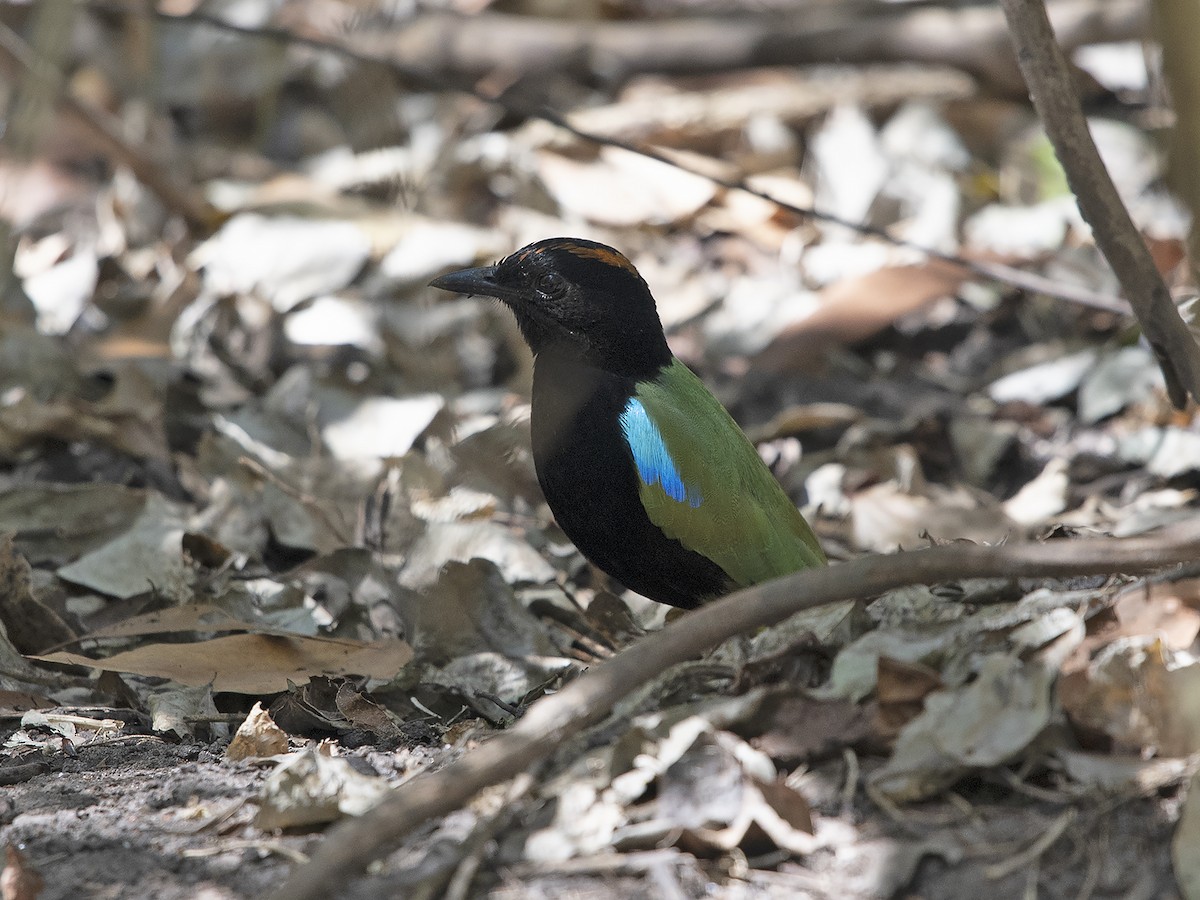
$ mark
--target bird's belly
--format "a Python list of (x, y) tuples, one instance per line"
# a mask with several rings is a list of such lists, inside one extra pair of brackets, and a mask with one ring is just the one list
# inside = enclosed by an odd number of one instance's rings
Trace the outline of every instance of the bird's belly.
[[(632, 456), (614, 433), (609, 440), (599, 440), (594, 431), (591, 440), (559, 439), (552, 452), (539, 454), (535, 445), (535, 461), (539, 482), (559, 526), (587, 559), (625, 586), (652, 599), (687, 609), (728, 591), (733, 587), (726, 573), (713, 562), (664, 534), (649, 518), (639, 498), (639, 482)], [(588, 435), (572, 429), (569, 433)]]

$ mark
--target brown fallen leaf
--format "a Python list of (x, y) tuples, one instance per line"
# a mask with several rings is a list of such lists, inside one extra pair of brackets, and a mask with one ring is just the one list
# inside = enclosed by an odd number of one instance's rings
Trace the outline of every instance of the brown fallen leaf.
[(13, 845), (8, 845), (5, 850), (6, 858), (6, 866), (0, 874), (0, 899), (5, 900), (35, 900), (44, 887), (44, 881), (41, 875), (32, 867), (21, 853)]
[(902, 316), (915, 311), (935, 300), (953, 294), (970, 275), (965, 270), (940, 261), (932, 260), (921, 264), (885, 267), (865, 275), (845, 279), (823, 289), (818, 295), (819, 307), (807, 318), (783, 330), (753, 361), (754, 367), (770, 372), (820, 372), (830, 348), (859, 342), (878, 332)]
[(1200, 633), (1200, 579), (1193, 578), (1163, 583), (1138, 583), (1120, 592), (1110, 605), (1088, 619), (1086, 638), (1062, 664), (1062, 672), (1066, 677), (1084, 671), (1100, 651), (1122, 638), (1156, 636), (1168, 650), (1189, 650)]
[(1085, 744), (1097, 744), (1105, 750), (1108, 743), (1122, 753), (1141, 754), (1149, 750), (1160, 756), (1186, 756), (1200, 750), (1200, 712), (1194, 699), (1200, 695), (1200, 667), (1189, 654), (1171, 650), (1160, 637), (1149, 635), (1120, 637), (1103, 647), (1085, 667), (1064, 673), (1059, 679), (1058, 692), (1061, 707)]
[(833, 428), (844, 429), (863, 420), (865, 416), (863, 411), (847, 404), (835, 403), (808, 403), (788, 407), (777, 414), (766, 424), (747, 430), (747, 435), (753, 443), (762, 443), (784, 437), (794, 436), (814, 431)]
[(13, 646), (21, 652), (41, 650), (75, 639), (75, 633), (56, 613), (38, 599), (34, 591), (30, 563), (15, 550), (13, 533), (0, 535), (0, 619)]
[(49, 709), (58, 706), (51, 698), (38, 694), (23, 691), (9, 690), (0, 690), (0, 720), (5, 719), (20, 718), (26, 712), (33, 709)]
[(894, 740), (905, 726), (922, 712), (926, 695), (944, 686), (938, 671), (920, 663), (900, 661), (881, 655), (878, 659), (878, 668), (876, 692), (878, 703), (876, 718), (877, 732), (887, 740)]
[(773, 695), (767, 695), (754, 718), (733, 727), (735, 732), (749, 739), (750, 744), (776, 761), (789, 765), (827, 758), (838, 753), (845, 747), (861, 743), (871, 735), (870, 714), (857, 704), (842, 700), (818, 700), (792, 689), (785, 689)]
[(339, 686), (336, 698), (337, 708), (353, 726), (373, 733), (382, 737), (396, 737), (399, 733), (399, 729), (395, 722), (384, 707), (372, 700), (363, 693), (356, 690), (348, 683), (344, 683)]
[(1165, 277), (1169, 276), (1186, 257), (1186, 251), (1183, 241), (1175, 238), (1157, 238), (1151, 235), (1143, 234), (1144, 239), (1154, 261), (1156, 269)]
[(164, 633), (246, 631), (261, 634), (275, 633), (290, 636), (282, 631), (274, 632), (260, 623), (239, 619), (220, 607), (205, 603), (190, 603), (135, 615), (109, 625), (96, 628), (88, 632), (88, 639), (115, 638), (124, 638)]
[(60, 652), (31, 658), (42, 661), (165, 678), (187, 685), (211, 684), (215, 692), (226, 691), (249, 694), (276, 693), (287, 689), (289, 683), (302, 683), (316, 675), (363, 675), (380, 678), (392, 678), (413, 656), (408, 643), (394, 639), (366, 642), (299, 636), (282, 637), (257, 634), (240, 634), (187, 644), (150, 644), (103, 659), (93, 659), (78, 653)]
[(336, 697), (339, 686), (330, 678), (318, 675), (302, 685), (290, 685), (288, 691), (273, 700), (269, 711), (274, 721), (289, 734), (310, 736), (316, 733), (338, 732), (349, 728), (350, 724), (337, 707)]
[(1123, 635), (1158, 634), (1166, 646), (1173, 650), (1187, 650), (1192, 646), (1200, 632), (1200, 579), (1194, 578), (1176, 582), (1140, 585), (1119, 595), (1112, 606), (1119, 622), (1118, 633)]
[(238, 729), (233, 739), (226, 749), (225, 756), (229, 760), (238, 761), (250, 758), (268, 757), (286, 753), (288, 749), (288, 739), (286, 733), (275, 724), (268, 711), (263, 708), (261, 702), (257, 702)]
[(140, 458), (165, 461), (170, 457), (164, 426), (163, 392), (147, 374), (131, 363), (114, 367), (112, 386), (102, 398), (93, 401), (66, 395), (49, 401), (27, 394), (0, 409), (0, 455), (10, 457), (49, 438), (65, 441), (94, 441)]

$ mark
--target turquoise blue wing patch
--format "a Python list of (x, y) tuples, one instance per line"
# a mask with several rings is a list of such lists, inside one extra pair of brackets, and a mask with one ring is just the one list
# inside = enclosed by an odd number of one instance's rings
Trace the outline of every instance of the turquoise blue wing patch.
[(693, 508), (699, 507), (704, 499), (698, 490), (685, 484), (658, 428), (650, 417), (642, 403), (636, 397), (630, 397), (620, 417), (622, 432), (632, 452), (640, 479), (647, 485), (659, 484), (667, 495), (677, 502), (685, 502)]

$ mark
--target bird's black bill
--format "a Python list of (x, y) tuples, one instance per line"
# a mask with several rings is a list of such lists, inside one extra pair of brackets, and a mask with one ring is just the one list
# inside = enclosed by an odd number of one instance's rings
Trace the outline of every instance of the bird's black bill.
[(516, 292), (496, 282), (497, 266), (486, 266), (457, 271), (433, 279), (429, 284), (433, 287), (461, 294), (487, 296), (504, 300), (515, 296)]

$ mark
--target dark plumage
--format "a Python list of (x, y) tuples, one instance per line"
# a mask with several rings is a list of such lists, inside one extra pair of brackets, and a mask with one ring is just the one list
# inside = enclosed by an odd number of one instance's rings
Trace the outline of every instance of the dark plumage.
[(826, 562), (816, 538), (736, 424), (702, 383), (670, 353), (649, 287), (626, 258), (611, 247), (581, 239), (557, 238), (530, 244), (493, 266), (465, 270), (435, 279), (431, 285), (451, 291), (495, 297), (511, 308), (535, 358), (532, 405), (533, 454), (539, 482), (558, 524), (590, 561), (631, 589), (660, 602), (687, 609), (746, 585)]

